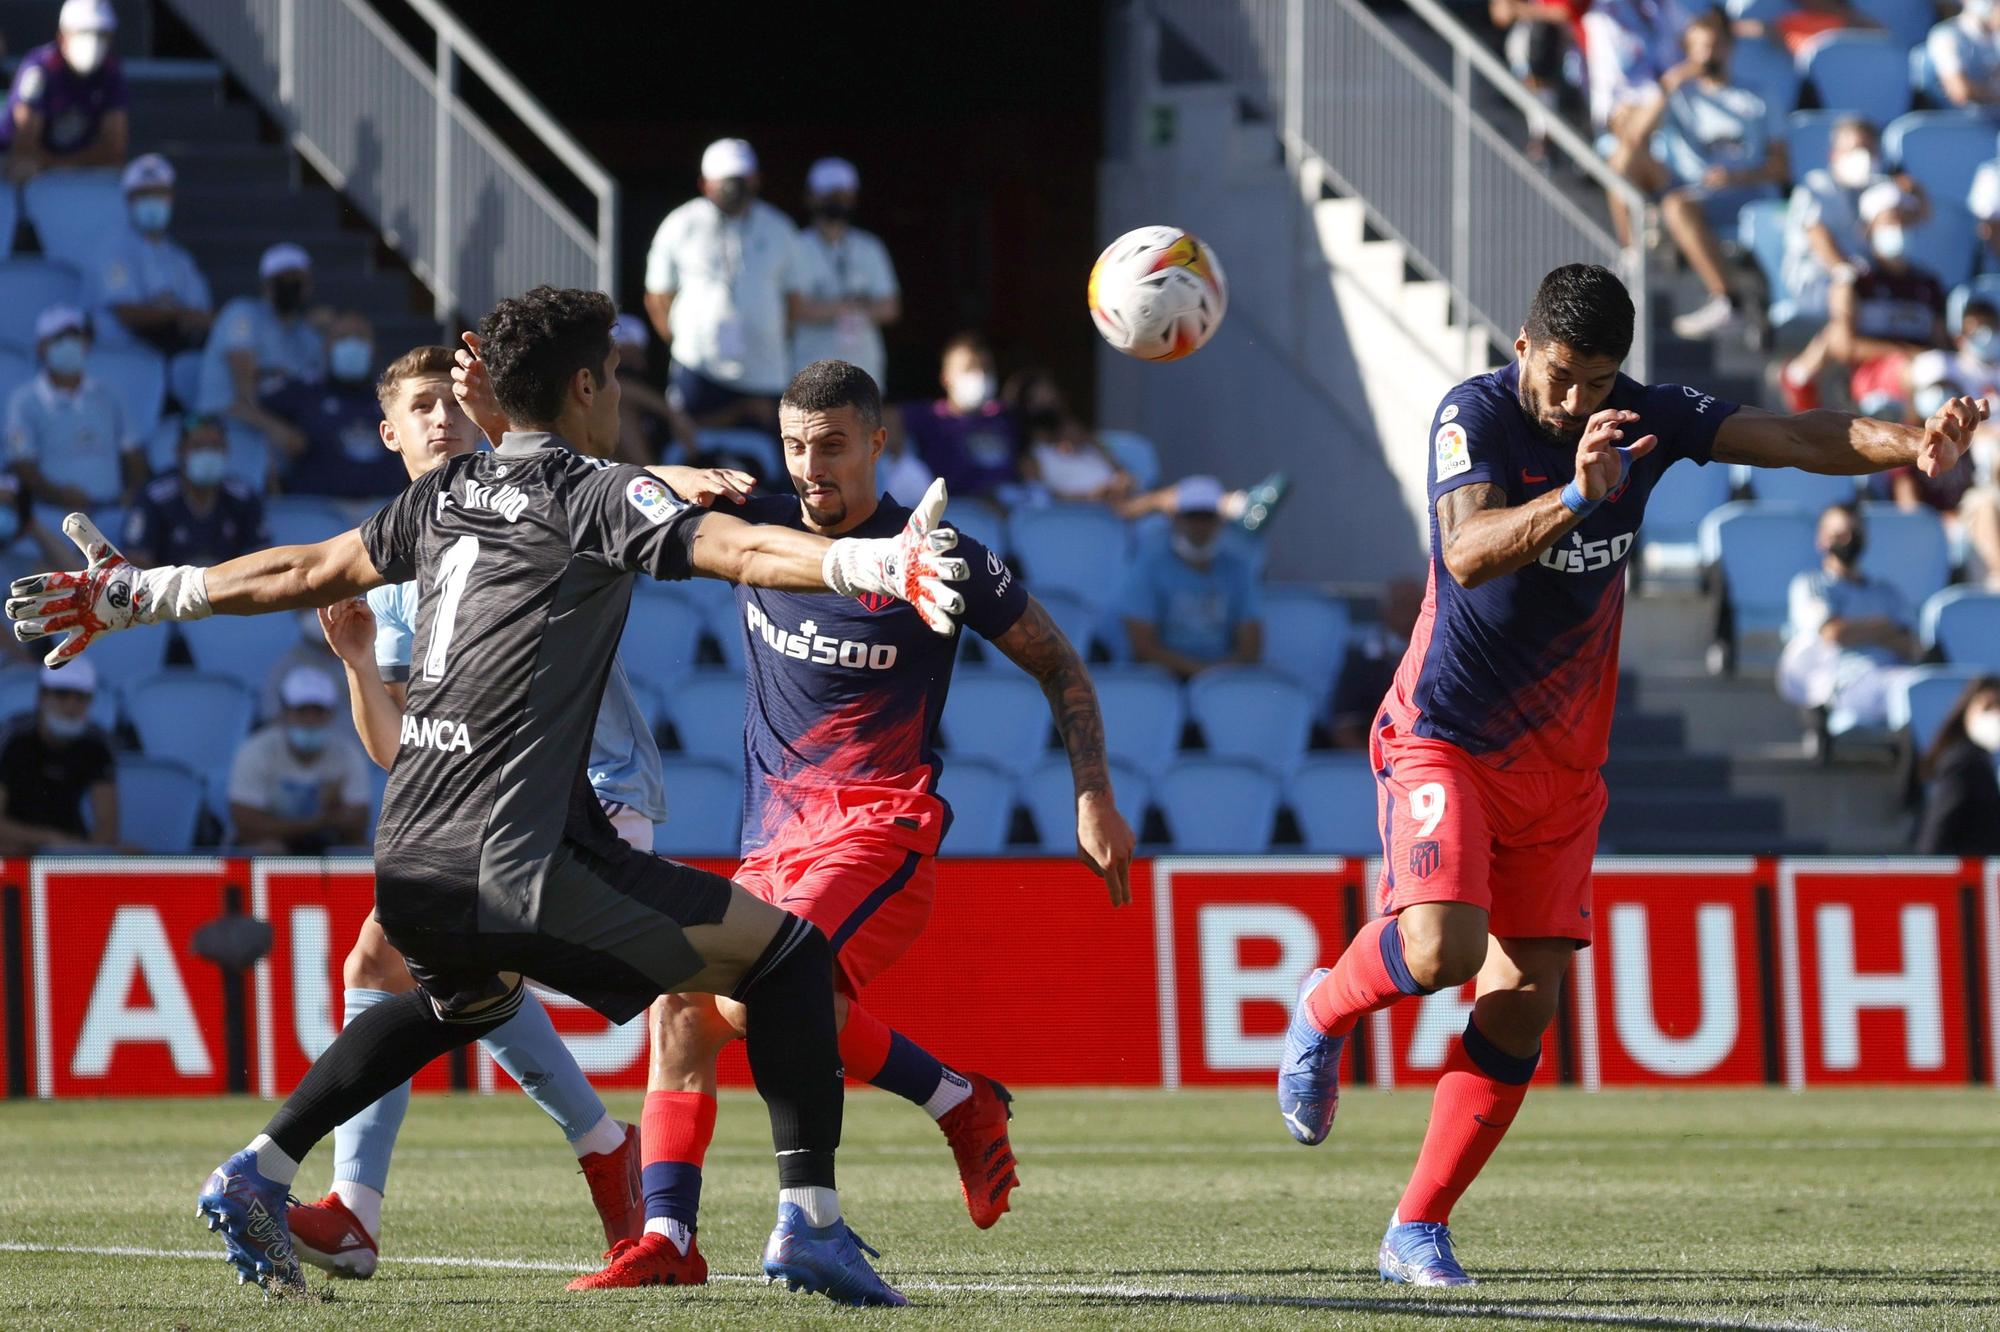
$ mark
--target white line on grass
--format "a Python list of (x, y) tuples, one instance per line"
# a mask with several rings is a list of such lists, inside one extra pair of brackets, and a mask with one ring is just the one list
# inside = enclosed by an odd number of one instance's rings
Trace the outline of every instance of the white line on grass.
[[(898, 1280), (901, 1290), (944, 1293), (1075, 1296), (1080, 1298), (1204, 1306), (1285, 1308), (1314, 1311), (1372, 1312), (1421, 1317), (1529, 1320), (1581, 1326), (1631, 1326), (1686, 1332), (1842, 1332), (1837, 1328), (1798, 1322), (1751, 1322), (1735, 1319), (1690, 1318), (1658, 1314), (1451, 1301), (1272, 1295), (1232, 1292), (1206, 1292), (1125, 1284), (943, 1281)], [(0, 1252), (202, 1260), (219, 1260), (223, 1255), (215, 1249), (172, 1249), (131, 1246), (90, 1246), (0, 1242)], [(390, 1264), (529, 1272), (576, 1273), (585, 1269), (576, 1263), (543, 1260), (398, 1254)], [(715, 1274), (711, 1281), (760, 1284), (763, 1278), (734, 1274)]]

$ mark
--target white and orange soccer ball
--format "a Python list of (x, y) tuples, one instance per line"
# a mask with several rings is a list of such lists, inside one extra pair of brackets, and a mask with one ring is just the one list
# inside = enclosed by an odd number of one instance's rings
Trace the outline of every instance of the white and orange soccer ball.
[(1227, 307), (1227, 282), (1211, 247), (1189, 232), (1170, 226), (1147, 226), (1128, 232), (1107, 246), (1094, 265), (1087, 284), (1090, 313), (1101, 335), (1116, 349), (1138, 359), (1173, 362), (1203, 347), (1219, 327)]

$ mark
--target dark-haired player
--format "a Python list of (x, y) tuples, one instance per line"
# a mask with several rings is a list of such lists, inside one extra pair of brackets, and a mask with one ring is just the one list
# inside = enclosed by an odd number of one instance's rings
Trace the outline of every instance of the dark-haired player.
[(1345, 1039), (1360, 1017), (1406, 997), (1478, 982), (1472, 1018), (1448, 1057), (1412, 1180), (1393, 1213), (1377, 1257), (1383, 1279), (1425, 1285), (1469, 1284), (1446, 1227), (1451, 1209), (1495, 1150), (1521, 1104), (1574, 952), (1591, 941), (1591, 866), (1607, 795), (1600, 775), (1612, 720), (1626, 565), (1651, 490), (1675, 461), (1785, 467), (1830, 474), (1861, 474), (1914, 465), (1933, 476), (1954, 466), (1986, 410), (1976, 399), (1954, 398), (1918, 429), (1826, 410), (1785, 416), (1727, 403), (1690, 386), (1644, 386), (1618, 373), (1633, 337), (1633, 306), (1619, 279), (1601, 266), (1567, 265), (1544, 277), (1515, 345), (1516, 361), (1448, 392), (1430, 428), (1431, 574), (1423, 611), (1394, 684), (1371, 728), (1384, 854), (1378, 917), (1359, 933), (1333, 967), (1308, 976), (1292, 1018), (1278, 1080), (1279, 1108), (1292, 1137), (1310, 1146), (1326, 1138), (1337, 1106), (1337, 1069)]
[(302, 1284), (283, 1210), (300, 1159), (331, 1129), (441, 1055), (497, 1028), (520, 1009), (523, 972), (624, 1023), (661, 994), (698, 987), (735, 996), (748, 1008), (750, 1068), (770, 1111), (781, 1195), (765, 1273), (849, 1303), (904, 1303), (869, 1267), (841, 1218), (833, 1173), (842, 1110), (829, 947), (815, 929), (721, 878), (636, 852), (618, 837), (589, 787), (585, 761), (602, 691), (622, 629), (635, 572), (673, 579), (697, 574), (801, 591), (821, 588), (910, 599), (942, 635), (963, 603), (943, 580), (963, 578), (962, 562), (940, 557), (952, 534), (930, 530), (944, 499), (937, 489), (896, 537), (834, 541), (693, 508), (644, 470), (600, 461), (617, 444), (619, 395), (610, 301), (597, 293), (541, 287), (495, 306), (480, 328), (495, 395), (513, 427), (495, 451), (462, 456), (427, 474), (361, 528), (314, 546), (279, 548), (209, 568), (134, 569), (78, 514), (64, 524), (90, 560), (87, 570), (17, 580), (7, 609), (23, 642), (68, 631), (48, 661), (65, 663), (101, 633), (159, 621), (326, 606), (389, 582), (420, 578), (421, 596), (410, 689), (376, 842), (376, 915), (420, 987), (372, 1006), (344, 1029), (257, 1138), (212, 1173), (197, 1202), (242, 1279)]

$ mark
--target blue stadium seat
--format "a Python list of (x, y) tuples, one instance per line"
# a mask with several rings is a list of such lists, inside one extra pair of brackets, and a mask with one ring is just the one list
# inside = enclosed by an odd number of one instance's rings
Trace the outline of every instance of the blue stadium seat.
[(229, 419), (224, 422), (228, 460), (228, 475), (244, 484), (260, 495), (268, 491), (271, 471), (270, 444), (261, 431), (240, 421)]
[(700, 856), (735, 857), (740, 849), (739, 833), (743, 800), (743, 780), (734, 767), (721, 762), (689, 757), (667, 756), (661, 761), (668, 812), (667, 821), (654, 827), (654, 852), (679, 857)]
[(202, 353), (198, 351), (187, 351), (176, 354), (168, 361), (168, 380), (171, 396), (183, 411), (192, 410), (198, 396), (202, 365)]
[[(704, 628), (709, 638), (716, 644), (725, 665), (740, 672), (746, 668), (745, 639), (746, 611), (732, 596), (728, 601), (714, 600), (701, 606)], [(667, 585), (654, 583), (655, 588)]]
[(1347, 604), (1312, 587), (1268, 587), (1263, 598), (1263, 664), (1291, 678), (1317, 700), (1328, 698), (1345, 656), (1350, 632), (1350, 614)]
[(1781, 274), (1785, 244), (1785, 224), (1789, 201), (1783, 199), (1765, 199), (1747, 202), (1738, 213), (1736, 240), (1739, 246), (1757, 265), (1774, 297), (1779, 299), (1783, 290)]
[(760, 430), (744, 428), (701, 429), (697, 434), (697, 449), (703, 453), (721, 452), (754, 462), (766, 480), (779, 487), (783, 486), (786, 472), (778, 440), (772, 435)]
[(1937, 75), (1934, 62), (1930, 55), (1926, 41), (1915, 45), (1909, 50), (1908, 69), (1910, 85), (1917, 94), (1937, 106), (1946, 106), (1949, 100)]
[(1690, 571), (1699, 565), (1697, 541), (1699, 525), (1704, 516), (1729, 500), (1732, 484), (1729, 467), (1719, 464), (1700, 466), (1683, 462), (1671, 466), (1649, 496), (1640, 535), (1644, 565), (1649, 571), (1666, 570)]
[(1773, 127), (1781, 132), (1785, 117), (1797, 106), (1800, 83), (1800, 75), (1790, 55), (1779, 45), (1763, 39), (1746, 39), (1736, 42), (1730, 64), (1731, 82), (1755, 93), (1765, 102)]
[(268, 498), (265, 509), (267, 528), (273, 545), (303, 545), (320, 543), (357, 526), (347, 513), (331, 500), (315, 496), (279, 495)]
[(1967, 304), (1974, 298), (1984, 299), (2000, 309), (2000, 272), (1976, 274), (1970, 282), (1952, 289), (1947, 302), (1947, 323), (1949, 332), (1955, 339), (1961, 331), (1963, 312)]
[(1010, 547), (1031, 588), (1068, 591), (1094, 606), (1104, 607), (1120, 594), (1128, 552), (1128, 534), (1124, 522), (1102, 506), (1078, 504), (1018, 510), (1009, 522)]
[(1994, 153), (1995, 123), (1979, 113), (1953, 109), (1948, 111), (1915, 111), (1899, 117), (1886, 128), (1881, 139), (1885, 158), (1899, 165), (1923, 187), (1935, 207), (1956, 208), (1967, 198), (1975, 170)]
[[(231, 677), (174, 669), (131, 684), (124, 691), (126, 713), (138, 734), (142, 750), (150, 756), (174, 758), (205, 774), (226, 774), (238, 749), (250, 732), (258, 697), (251, 689)], [(226, 798), (226, 792), (214, 791), (218, 809)]]
[(22, 188), (22, 206), (46, 256), (82, 267), (92, 266), (107, 247), (129, 228), (128, 211), (116, 168), (86, 168), (43, 171)]
[(946, 509), (945, 523), (991, 549), (1001, 552), (1003, 557), (1009, 552), (1006, 518), (996, 506), (984, 500), (970, 497), (963, 499), (952, 497)]
[[(741, 674), (720, 670), (700, 670), (660, 687), (665, 706), (679, 738), (681, 752), (691, 757), (715, 760), (739, 771), (742, 767), (745, 683)], [(634, 673), (635, 659), (626, 655), (627, 671)]]
[(1801, 471), (1793, 468), (1745, 468), (1744, 473), (1753, 497), (1762, 503), (1795, 505), (1816, 514), (1828, 506), (1853, 502), (1858, 494), (1856, 478), (1849, 476), (1831, 476)]
[(1920, 640), (1926, 648), (1938, 648), (1948, 662), (2000, 674), (2000, 595), (1977, 587), (1961, 585), (1946, 588), (1932, 595), (1923, 605), (1919, 621)]
[(203, 800), (203, 778), (195, 769), (174, 758), (127, 754), (119, 757), (116, 770), (116, 784), (119, 800), (119, 841), (155, 854), (183, 854), (192, 851)]
[(97, 636), (87, 651), (99, 674), (101, 685), (111, 685), (122, 691), (143, 679), (157, 674), (162, 669), (170, 637), (164, 629), (155, 626)]
[(1911, 262), (1930, 271), (1947, 290), (1968, 281), (1971, 277), (1977, 260), (1979, 245), (1976, 225), (1969, 213), (1959, 202), (1964, 196), (1962, 192), (1955, 200), (1935, 197), (1930, 217), (1908, 230), (1908, 255)]
[(19, 214), (18, 193), (10, 182), (0, 181), (0, 260), (4, 260), (12, 253)]
[(1815, 109), (1794, 111), (1786, 119), (1787, 162), (1792, 181), (1796, 184), (1807, 172), (1828, 167), (1833, 128), (1847, 113), (1836, 110)]
[(52, 304), (63, 303), (76, 304), (80, 298), (81, 283), (77, 273), (70, 267), (43, 259), (17, 257), (0, 262), (0, 345), (31, 357), (35, 348), (34, 325), (42, 310)]
[(1776, 632), (1785, 621), (1790, 582), (1796, 573), (1816, 567), (1819, 558), (1814, 547), (1815, 514), (1797, 506), (1738, 501), (1721, 506), (1701, 522), (1699, 542), (1705, 564), (1719, 568), (1739, 632)]
[(216, 616), (178, 626), (198, 671), (233, 678), (260, 696), (277, 662), (300, 643), (300, 630), (297, 618), (289, 613), (251, 616)]
[[(36, 710), (43, 669), (38, 665), (16, 665), (0, 671), (0, 729), (11, 720)], [(117, 720), (117, 689), (100, 675), (100, 685), (93, 698), (89, 718), (108, 732), (115, 727)]]
[(150, 436), (158, 426), (164, 410), (166, 383), (165, 362), (159, 354), (143, 346), (120, 348), (96, 348), (90, 355), (86, 372), (115, 390), (120, 396), (126, 411), (128, 428), (137, 436)]
[(1799, 64), (1823, 108), (1859, 114), (1881, 127), (1910, 108), (1907, 47), (1886, 33), (1861, 30), (1833, 30), (1812, 39), (1799, 53)]
[(1047, 701), (1038, 684), (1023, 673), (1009, 670), (967, 673), (955, 680), (946, 702), (941, 723), (943, 744), (953, 759), (971, 757), (986, 760), (1017, 776), (1033, 767), (1045, 754), (1050, 726)]
[[(1099, 628), (1105, 614), (1074, 594), (1058, 589), (1036, 592), (1036, 598), (1080, 656), (1088, 658), (1092, 643), (1100, 638)], [(1004, 661), (1004, 654), (988, 646), (985, 650), (989, 658)]]
[(945, 762), (939, 782), (939, 795), (952, 807), (953, 819), (940, 850), (956, 855), (990, 855), (1002, 853), (1006, 848), (1014, 803), (1016, 782), (1014, 776), (999, 766), (976, 759), (954, 758)]
[(1264, 666), (1218, 666), (1200, 674), (1188, 683), (1188, 706), (1212, 754), (1255, 761), (1279, 773), (1290, 773), (1304, 760), (1316, 698), (1287, 676)]
[(1149, 438), (1135, 431), (1106, 429), (1098, 432), (1097, 439), (1124, 470), (1132, 475), (1139, 490), (1149, 490), (1158, 485), (1161, 468), (1157, 448)]
[(1931, 27), (1936, 21), (1936, 8), (1927, 0), (1857, 0), (1856, 8), (1880, 24), (1899, 47), (1906, 49), (1924, 45)]
[(1899, 589), (1913, 618), (1931, 597), (1949, 583), (1952, 570), (1949, 542), (1937, 512), (1927, 507), (1905, 512), (1892, 503), (1872, 501), (1861, 506), (1867, 534), (1863, 569), (1870, 578), (1889, 583)]
[(1262, 766), (1238, 758), (1188, 757), (1177, 762), (1155, 785), (1153, 794), (1170, 831), (1171, 846), (1181, 853), (1252, 854), (1268, 850), (1279, 804), (1280, 782)]
[(1906, 732), (1913, 751), (1921, 755), (1928, 750), (1945, 718), (1968, 683), (1982, 672), (1955, 665), (1929, 665), (1898, 672), (1889, 689), (1887, 701), (1887, 722), (1891, 729)]
[[(1076, 852), (1076, 802), (1070, 764), (1065, 756), (1050, 756), (1020, 780), (1019, 798), (1030, 814), (1036, 830), (1036, 846), (1047, 852), (1067, 856)], [(1118, 809), (1135, 832), (1141, 830), (1149, 800), (1150, 782), (1143, 770), (1114, 759), (1109, 767)]]
[(1114, 758), (1128, 761), (1144, 771), (1158, 772), (1171, 762), (1178, 749), (1185, 717), (1185, 696), (1181, 683), (1161, 667), (1149, 665), (1103, 666), (1092, 672), (1103, 717), (1107, 750)]
[[(674, 594), (652, 591), (632, 597), (619, 653), (629, 676), (636, 680), (645, 680), (671, 692), (673, 684), (695, 668), (698, 641), (705, 625), (702, 609)], [(740, 703), (734, 714), (740, 728)]]
[(1318, 853), (1352, 855), (1377, 854), (1381, 849), (1376, 779), (1367, 757), (1360, 753), (1345, 753), (1315, 760), (1302, 765), (1287, 784), (1287, 802), (1300, 826), (1306, 850)]

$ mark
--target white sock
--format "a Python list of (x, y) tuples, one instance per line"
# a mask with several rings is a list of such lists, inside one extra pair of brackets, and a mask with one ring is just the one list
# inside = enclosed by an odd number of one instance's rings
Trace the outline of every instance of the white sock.
[(607, 1112), (600, 1119), (597, 1124), (571, 1143), (575, 1155), (580, 1159), (588, 1155), (600, 1154), (615, 1151), (626, 1142), (627, 1126), (617, 1121)]
[(300, 1167), (298, 1163), (281, 1150), (268, 1135), (259, 1133), (249, 1144), (247, 1150), (255, 1154), (258, 1172), (272, 1182), (288, 1187), (293, 1183)]
[(330, 1190), (352, 1212), (365, 1228), (370, 1239), (379, 1239), (381, 1213), (384, 1195), (371, 1187), (352, 1180), (334, 1180)]
[(644, 1229), (646, 1234), (663, 1234), (683, 1256), (687, 1253), (693, 1238), (693, 1230), (683, 1222), (673, 1218), (663, 1217), (647, 1218)]
[(937, 1087), (922, 1106), (935, 1121), (971, 1097), (971, 1088), (968, 1080), (946, 1067), (943, 1072)]
[(826, 1227), (840, 1220), (841, 1215), (836, 1189), (813, 1186), (797, 1188), (780, 1188), (779, 1193), (779, 1204), (792, 1203), (803, 1211), (809, 1224), (816, 1228)]

